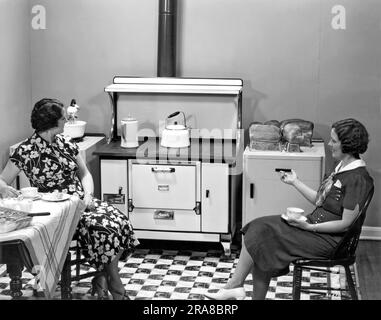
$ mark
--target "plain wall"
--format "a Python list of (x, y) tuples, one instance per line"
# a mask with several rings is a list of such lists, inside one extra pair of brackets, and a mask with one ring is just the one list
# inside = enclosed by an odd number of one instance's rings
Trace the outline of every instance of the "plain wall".
[(30, 56), (30, 22), (29, 1), (25, 0), (1, 0), (0, 5), (0, 111), (0, 169), (4, 168), (9, 156), (9, 147), (22, 139), (24, 139), (31, 133), (29, 124), (31, 103), (31, 79)]
[[(333, 16), (331, 9), (338, 2), (330, 0), (207, 0), (181, 0), (179, 4), (178, 39), (178, 77), (235, 77), (244, 79), (243, 104), (245, 129), (252, 121), (279, 120), (296, 117), (314, 121), (316, 134), (328, 142), (331, 122), (352, 116), (363, 122), (369, 130), (371, 140), (368, 151), (364, 156), (371, 174), (375, 178), (376, 192), (365, 222), (367, 226), (381, 226), (380, 208), (381, 166), (381, 108), (380, 104), (381, 68), (380, 20), (381, 12), (381, 2), (377, 0), (343, 0), (339, 2), (346, 8), (346, 30), (332, 30), (331, 23)], [(146, 76), (156, 76), (157, 52), (158, 0), (69, 0), (63, 1), (41, 0), (31, 0), (31, 5), (40, 4), (47, 8), (47, 29), (31, 33), (32, 85), (32, 101), (49, 95), (60, 99), (67, 103), (75, 96), (81, 106), (80, 117), (88, 122), (87, 131), (108, 133), (110, 125), (110, 107), (108, 97), (103, 91), (115, 75)], [(331, 170), (333, 166), (331, 155), (327, 148), (327, 169)], [(210, 117), (206, 107), (197, 117)], [(223, 123), (225, 114), (221, 112), (215, 116)], [(147, 113), (147, 119), (153, 118), (155, 113)]]

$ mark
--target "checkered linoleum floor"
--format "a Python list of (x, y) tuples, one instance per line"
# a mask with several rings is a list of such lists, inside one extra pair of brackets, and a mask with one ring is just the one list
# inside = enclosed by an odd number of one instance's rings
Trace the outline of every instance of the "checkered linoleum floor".
[[(124, 262), (119, 262), (120, 273), (122, 281), (129, 296), (133, 300), (201, 300), (205, 299), (203, 294), (208, 290), (221, 288), (234, 272), (239, 256), (239, 249), (232, 249), (232, 256), (225, 256), (221, 250), (202, 250), (146, 249), (142, 248), (137, 250)], [(272, 279), (266, 299), (275, 300), (291, 300), (292, 282), (292, 266), (290, 273), (284, 276)], [(73, 300), (91, 300), (97, 298), (90, 295), (91, 283), (91, 278), (72, 283)], [(340, 300), (349, 299), (348, 293), (341, 293), (338, 289), (330, 292), (324, 291), (319, 294), (301, 294), (301, 300)], [(327, 283), (327, 273), (312, 271), (303, 273), (303, 285), (311, 284), (317, 288)], [(22, 275), (23, 291), (23, 299), (43, 299), (43, 295), (40, 291), (37, 298), (33, 296), (33, 290), (34, 280), (32, 275), (24, 271)], [(0, 299), (10, 300), (9, 279), (6, 274), (6, 265), (0, 265)], [(334, 274), (330, 274), (329, 280), (333, 288), (345, 288), (345, 273), (337, 266)], [(246, 299), (250, 300), (252, 296), (252, 277), (250, 273), (245, 282)], [(60, 290), (59, 285), (53, 299), (60, 299)], [(81, 273), (87, 272), (89, 268), (83, 267)]]

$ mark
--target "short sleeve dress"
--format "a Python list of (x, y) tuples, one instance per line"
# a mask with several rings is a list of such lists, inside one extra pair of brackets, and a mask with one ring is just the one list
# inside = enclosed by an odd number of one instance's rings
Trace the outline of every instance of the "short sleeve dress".
[[(244, 226), (241, 231), (244, 235), (244, 242), (247, 250), (252, 258), (255, 265), (264, 272), (270, 273), (275, 277), (289, 273), (289, 264), (299, 258), (312, 259), (321, 259), (328, 258), (342, 238), (345, 233), (323, 233), (307, 231), (291, 226), (278, 215), (260, 217), (251, 221)], [(307, 221), (314, 224), (341, 219), (344, 208), (352, 210), (358, 205), (362, 208), (370, 191), (373, 187), (373, 181), (362, 162), (357, 166), (352, 165), (353, 169), (332, 173), (322, 184), (318, 191), (316, 207), (307, 217)]]
[[(38, 188), (39, 192), (51, 192), (55, 190), (72, 195), (76, 194), (82, 199), (84, 195), (84, 190), (78, 174), (78, 166), (76, 158), (79, 152), (76, 144), (60, 134), (56, 135), (54, 141), (50, 144), (35, 132), (32, 136), (21, 143), (11, 155), (10, 160), (21, 170), (25, 173), (31, 185)], [(92, 210), (86, 209), (82, 215), (74, 236), (78, 242), (85, 257), (91, 266), (100, 271), (104, 269), (104, 265), (110, 263), (120, 251), (124, 250), (121, 259), (125, 258), (139, 243), (133, 231), (133, 227), (127, 217), (116, 208), (106, 202), (94, 198), (94, 206)]]

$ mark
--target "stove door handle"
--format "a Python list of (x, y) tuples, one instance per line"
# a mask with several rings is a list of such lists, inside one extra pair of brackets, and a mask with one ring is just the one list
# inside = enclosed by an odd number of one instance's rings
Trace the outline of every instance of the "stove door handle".
[(152, 167), (151, 170), (152, 172), (157, 173), (171, 173), (175, 172), (175, 168), (164, 168)]

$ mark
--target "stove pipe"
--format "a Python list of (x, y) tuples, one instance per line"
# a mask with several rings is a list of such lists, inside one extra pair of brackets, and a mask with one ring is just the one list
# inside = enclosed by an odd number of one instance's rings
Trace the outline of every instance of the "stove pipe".
[(159, 13), (158, 36), (158, 60), (157, 73), (158, 77), (176, 77), (176, 22), (177, 0), (160, 0), (159, 5)]

